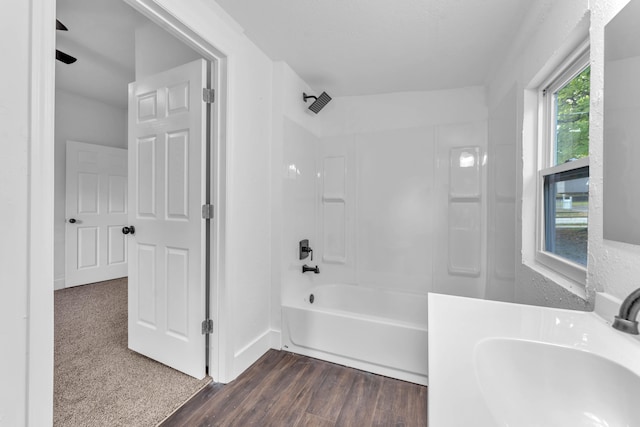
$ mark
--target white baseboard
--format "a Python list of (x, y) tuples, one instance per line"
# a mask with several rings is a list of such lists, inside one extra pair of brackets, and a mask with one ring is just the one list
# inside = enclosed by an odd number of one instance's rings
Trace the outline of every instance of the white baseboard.
[(270, 333), (271, 348), (273, 349), (280, 350), (282, 347), (281, 331), (279, 330), (271, 330)]
[(233, 378), (235, 378), (243, 372), (255, 362), (271, 348), (280, 349), (280, 331), (271, 330), (267, 330), (251, 342), (234, 354), (233, 368)]
[(65, 278), (63, 277), (54, 280), (54, 290), (58, 290), (66, 288), (65, 287)]

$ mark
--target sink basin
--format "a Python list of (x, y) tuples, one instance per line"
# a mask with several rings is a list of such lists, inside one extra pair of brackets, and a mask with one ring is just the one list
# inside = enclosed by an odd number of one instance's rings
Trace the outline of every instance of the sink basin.
[(609, 324), (614, 315), (607, 315), (606, 319), (594, 313), (459, 297), (439, 294), (429, 294), (429, 390), (428, 409), (429, 425), (440, 427), (640, 427), (640, 339), (616, 330)]
[(535, 341), (509, 338), (493, 337), (476, 342), (473, 354), (473, 364), (480, 391), (497, 425), (513, 427), (549, 427), (553, 426), (592, 427), (631, 427), (640, 423), (640, 407), (638, 400), (640, 393), (640, 377), (628, 369), (610, 360), (587, 351), (564, 346)]

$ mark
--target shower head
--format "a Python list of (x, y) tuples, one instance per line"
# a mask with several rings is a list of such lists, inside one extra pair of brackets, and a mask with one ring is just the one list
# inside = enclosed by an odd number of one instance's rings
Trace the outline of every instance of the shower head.
[(326, 92), (322, 92), (322, 93), (319, 97), (307, 95), (303, 92), (303, 98), (304, 102), (307, 102), (307, 99), (312, 98), (314, 99), (314, 102), (307, 108), (316, 114), (332, 99)]

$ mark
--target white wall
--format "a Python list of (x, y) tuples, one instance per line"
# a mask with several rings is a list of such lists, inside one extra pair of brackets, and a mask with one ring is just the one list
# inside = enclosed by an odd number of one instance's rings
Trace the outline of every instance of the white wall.
[(9, 21), (0, 30), (0, 46), (4, 55), (9, 55), (15, 62), (12, 67), (3, 67), (0, 83), (3, 95), (0, 101), (0, 132), (3, 152), (0, 158), (0, 195), (2, 202), (0, 229), (3, 237), (0, 249), (0, 274), (2, 286), (0, 290), (0, 324), (3, 346), (0, 370), (0, 426), (25, 426), (27, 405), (26, 398), (27, 374), (27, 339), (29, 274), (27, 253), (29, 241), (28, 235), (29, 229), (29, 126), (29, 1), (9, 5), (3, 12), (3, 17)]
[(53, 112), (46, 101), (53, 101), (54, 84), (53, 80), (54, 56), (46, 57), (47, 52), (52, 53), (54, 48), (54, 27), (55, 5), (48, 1), (32, 0), (4, 4), (2, 16), (7, 21), (0, 29), (0, 51), (10, 59), (10, 66), (2, 66), (0, 84), (2, 96), (0, 100), (0, 141), (2, 145), (0, 160), (0, 231), (2, 238), (0, 245), (0, 334), (2, 341), (0, 356), (0, 426), (37, 426), (50, 424), (52, 418), (53, 372), (53, 151)]
[(62, 90), (56, 90), (55, 117), (55, 191), (54, 233), (55, 239), (54, 250), (55, 254), (54, 267), (55, 289), (60, 289), (64, 287), (65, 273), (65, 233), (66, 225), (65, 207), (66, 195), (65, 191), (66, 171), (66, 142), (70, 140), (127, 149), (127, 110), (116, 107)]
[(136, 80), (140, 78), (158, 73), (193, 61), (202, 57), (202, 56), (191, 49), (182, 42), (154, 23), (147, 20), (141, 20), (135, 31), (135, 76)]
[(603, 111), (604, 73), (604, 26), (629, 2), (625, 0), (597, 0), (592, 7), (592, 24), (591, 29), (592, 56), (591, 86), (593, 95), (591, 103), (590, 166), (589, 257), (588, 284), (590, 289), (607, 293), (616, 298), (623, 299), (631, 292), (640, 286), (637, 279), (640, 275), (640, 246), (616, 242), (603, 239), (603, 183), (603, 150), (604, 138)]
[[(526, 144), (523, 151), (522, 122), (529, 112), (525, 107), (525, 88), (530, 87), (563, 58), (570, 49), (576, 46), (582, 37), (589, 37), (591, 45), (590, 183), (590, 198), (587, 287), (585, 294), (570, 291), (562, 279), (555, 276), (542, 274), (530, 265), (525, 265), (521, 256), (516, 257), (516, 282), (515, 299), (519, 302), (576, 309), (593, 309), (594, 291), (603, 291), (621, 299), (638, 286), (636, 279), (640, 272), (639, 255), (640, 247), (607, 241), (602, 236), (603, 102), (604, 25), (626, 4), (627, 0), (571, 0), (563, 2), (549, 2), (539, 1), (533, 4), (525, 22), (501, 65), (497, 69), (488, 85), (488, 100), (491, 124), (489, 138), (506, 142), (489, 154), (499, 161), (493, 167), (507, 170), (512, 160), (517, 167), (515, 175), (518, 180), (514, 198), (520, 201), (531, 197), (535, 180), (530, 150)], [(527, 204), (517, 203), (515, 217), (516, 250), (528, 250), (522, 246), (530, 241), (534, 232), (530, 220), (531, 210)], [(503, 122), (500, 118), (509, 108), (517, 114), (515, 127), (511, 119)], [(506, 151), (509, 139), (515, 147), (514, 157)], [(525, 141), (532, 138), (525, 128)]]
[(396, 129), (406, 129), (455, 123), (463, 123), (478, 120), (485, 120), (487, 115), (484, 89), (480, 87), (471, 87), (458, 89), (424, 92), (404, 92), (365, 96), (340, 97), (330, 102), (320, 114), (324, 121), (322, 131), (322, 136), (347, 135)]

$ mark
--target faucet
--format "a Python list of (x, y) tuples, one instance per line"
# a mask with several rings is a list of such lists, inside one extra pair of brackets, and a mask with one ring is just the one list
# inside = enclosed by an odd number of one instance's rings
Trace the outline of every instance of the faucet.
[(316, 274), (319, 274), (320, 272), (319, 267), (316, 265), (315, 267), (311, 267), (305, 264), (302, 267), (302, 273), (308, 272), (312, 272)]
[(630, 293), (621, 304), (619, 314), (614, 318), (613, 327), (621, 331), (635, 335), (639, 334), (637, 317), (640, 310), (640, 288)]

